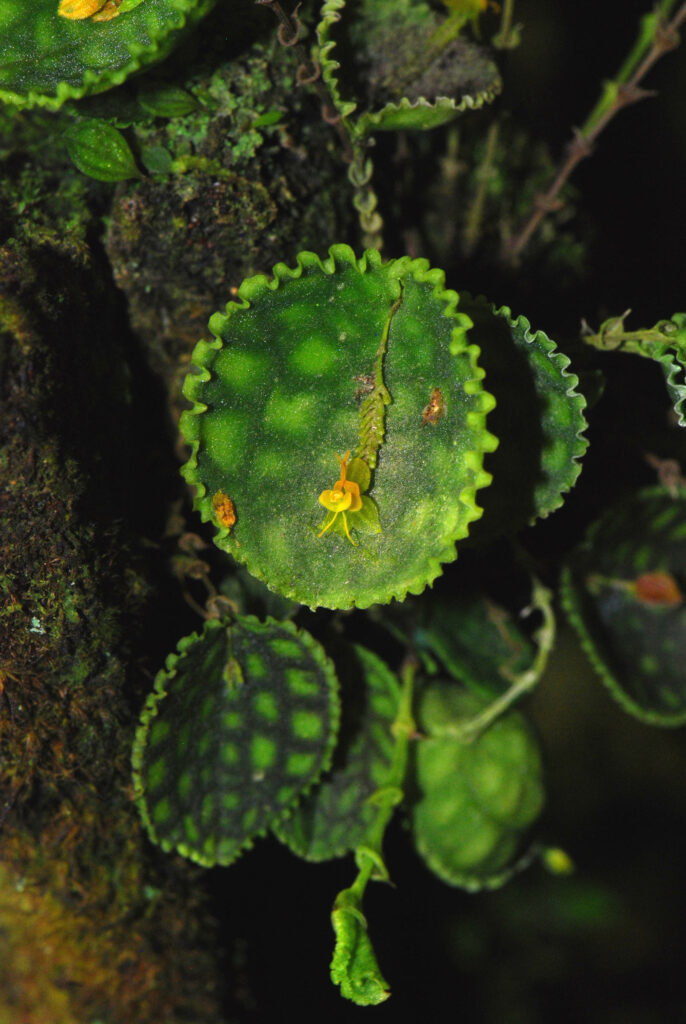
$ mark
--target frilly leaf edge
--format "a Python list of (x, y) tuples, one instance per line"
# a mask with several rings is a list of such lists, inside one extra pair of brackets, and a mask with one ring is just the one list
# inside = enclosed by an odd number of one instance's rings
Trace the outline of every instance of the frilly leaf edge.
[(492, 475), (483, 468), (483, 456), (497, 448), (499, 440), (486, 429), (486, 416), (495, 406), (495, 398), (480, 386), (486, 372), (478, 365), (479, 347), (466, 341), (467, 330), (473, 325), (469, 316), (458, 310), (459, 294), (445, 287), (445, 273), (439, 268), (431, 268), (426, 258), (403, 256), (383, 264), (380, 253), (373, 249), (368, 250), (358, 259), (350, 246), (342, 243), (330, 246), (328, 258), (323, 259), (316, 253), (305, 250), (297, 255), (295, 268), (280, 262), (273, 267), (273, 277), (259, 274), (245, 280), (238, 289), (238, 299), (227, 303), (224, 313), (216, 312), (207, 325), (216, 338), (198, 342), (191, 357), (191, 364), (200, 371), (186, 377), (182, 393), (194, 406), (181, 415), (180, 429), (192, 452), (180, 471), (187, 482), (195, 488), (193, 506), (204, 522), (213, 522), (216, 528), (215, 543), (230, 554), (270, 589), (303, 604), (302, 597), (277, 588), (262, 574), (254, 571), (241, 556), (241, 548), (234, 544), (230, 529), (218, 525), (206, 487), (199, 478), (197, 457), (199, 448), (197, 419), (207, 408), (197, 397), (199, 387), (211, 379), (211, 373), (202, 365), (205, 354), (222, 349), (221, 327), (234, 312), (249, 308), (251, 299), (280, 287), (281, 283), (301, 276), (305, 269), (314, 268), (332, 276), (340, 266), (355, 266), (359, 273), (385, 266), (398, 278), (411, 274), (416, 282), (433, 284), (432, 296), (445, 301), (444, 316), (455, 319), (451, 347), (451, 354), (465, 353), (468, 357), (471, 374), (463, 383), (465, 392), (480, 399), (478, 408), (468, 413), (468, 423), (479, 435), (481, 445), (465, 455), (465, 461), (472, 472), (472, 482), (464, 487), (456, 498), (468, 513), (454, 537), (447, 539), (440, 554), (427, 561), (427, 579), (420, 581), (336, 605), (336, 609), (347, 610), (353, 608), (365, 609), (375, 604), (386, 604), (395, 599), (401, 602), (408, 593), (418, 595), (442, 573), (442, 567), (457, 557), (456, 543), (469, 535), (469, 525), (481, 517), (483, 510), (476, 502), (476, 492), (492, 483)]
[(135, 732), (131, 758), (134, 799), (144, 827), (150, 840), (166, 853), (176, 852), (203, 867), (228, 866), (233, 863), (245, 852), (253, 847), (255, 840), (266, 836), (274, 824), (284, 821), (292, 814), (299, 801), (308, 794), (331, 765), (340, 725), (340, 699), (338, 693), (338, 680), (333, 663), (319, 643), (306, 630), (298, 628), (289, 620), (281, 621), (268, 616), (262, 621), (255, 615), (241, 616), (241, 620), (267, 625), (276, 625), (297, 637), (324, 671), (329, 685), (329, 709), (331, 716), (331, 727), (328, 745), (319, 773), (298, 793), (297, 799), (269, 823), (249, 836), (229, 860), (205, 857), (197, 850), (184, 843), (175, 843), (158, 838), (148, 812), (142, 775), (143, 761), (149, 724), (157, 717), (159, 703), (166, 695), (166, 682), (176, 674), (177, 666), (186, 651), (215, 629), (226, 629), (226, 620), (212, 619), (205, 623), (201, 632), (194, 632), (180, 639), (175, 650), (167, 656), (164, 667), (157, 673), (152, 690), (148, 695)]
[[(64, 82), (59, 82), (54, 96), (30, 87), (25, 94), (6, 89), (0, 88), (0, 102), (5, 102), (21, 109), (39, 107), (52, 112), (59, 110), (66, 101), (80, 99), (85, 96), (100, 93), (121, 85), (131, 75), (152, 63), (165, 59), (175, 44), (178, 34), (193, 22), (205, 16), (216, 4), (218, 0), (168, 0), (169, 4), (177, 9), (177, 22), (167, 28), (163, 38), (156, 44), (149, 46), (133, 43), (129, 44), (130, 61), (115, 71), (99, 73), (89, 69), (84, 70), (82, 85), (77, 86)], [(137, 12), (132, 10), (127, 16), (133, 17)], [(140, 17), (145, 15), (142, 9)]]

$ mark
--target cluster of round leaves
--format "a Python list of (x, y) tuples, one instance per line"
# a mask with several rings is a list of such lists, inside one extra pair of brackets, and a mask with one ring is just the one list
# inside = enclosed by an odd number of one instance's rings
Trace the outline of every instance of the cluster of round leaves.
[(658, 486), (641, 492), (623, 501), (619, 507), (608, 509), (590, 530), (562, 573), (562, 599), (571, 622), (579, 634), (584, 648), (608, 689), (625, 709), (643, 721), (662, 726), (677, 726), (686, 723), (686, 679), (683, 668), (686, 657), (686, 602), (683, 595), (686, 578), (686, 491), (682, 488), (674, 492)]
[[(317, 641), (291, 624), (241, 615), (230, 623), (210, 619), (202, 632), (183, 639), (160, 672), (142, 714), (133, 752), (135, 793), (149, 837), (168, 851), (173, 849), (204, 865), (227, 865), (269, 829), (298, 856), (315, 861), (331, 859), (363, 847), (375, 824), (376, 796), (389, 784), (394, 754), (393, 724), (400, 708), (399, 680), (380, 658), (362, 647), (338, 643), (335, 668)], [(446, 882), (470, 888), (499, 884), (509, 875), (504, 870), (516, 851), (522, 831), (533, 821), (541, 806), (540, 761), (532, 735), (519, 713), (507, 713), (471, 744), (461, 741), (459, 731), (466, 720), (483, 709), (484, 701), (468, 693), (459, 683), (433, 682), (420, 691), (419, 723), (424, 735), (418, 740), (407, 786), (415, 845), (431, 869)], [(346, 697), (341, 721), (339, 708), (339, 676)]]
[(145, 66), (165, 58), (187, 29), (211, 10), (217, 0), (144, 0), (110, 20), (96, 21), (89, 17), (76, 18), (60, 14), (60, 0), (0, 0), (0, 100), (26, 107), (39, 105), (52, 110), (59, 108), (66, 100), (100, 92), (120, 84), (130, 75)]

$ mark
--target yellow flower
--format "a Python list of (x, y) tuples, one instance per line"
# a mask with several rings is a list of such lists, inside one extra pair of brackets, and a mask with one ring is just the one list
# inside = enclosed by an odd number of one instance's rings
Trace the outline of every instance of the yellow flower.
[(335, 513), (331, 519), (318, 535), (320, 537), (332, 526), (338, 515), (342, 515), (345, 532), (351, 543), (355, 544), (350, 534), (347, 521), (346, 512), (358, 512), (362, 507), (359, 484), (346, 479), (346, 468), (351, 451), (348, 451), (344, 457), (336, 456), (341, 466), (341, 477), (330, 490), (324, 490), (319, 497), (319, 502), (330, 512)]
[(58, 10), (59, 15), (71, 20), (83, 20), (92, 16), (105, 6), (106, 0), (61, 0)]
[(132, 10), (140, 4), (143, 0), (60, 0), (57, 14), (70, 20), (82, 20), (89, 19), (93, 22), (106, 22)]

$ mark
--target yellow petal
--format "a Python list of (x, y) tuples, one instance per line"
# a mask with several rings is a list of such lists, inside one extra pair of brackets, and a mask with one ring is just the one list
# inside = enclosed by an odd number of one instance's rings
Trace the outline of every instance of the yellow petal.
[(82, 20), (87, 18), (99, 11), (105, 4), (108, 0), (60, 0), (57, 14), (71, 20)]
[(362, 500), (360, 496), (358, 490), (358, 493), (348, 492), (350, 496), (351, 500), (347, 511), (354, 512), (359, 511), (362, 507)]
[(348, 492), (354, 497), (352, 499), (359, 498), (360, 494), (360, 489), (359, 485), (355, 482), (346, 480), (343, 485), (343, 489)]
[(107, 0), (107, 1), (100, 11), (91, 18), (92, 22), (103, 22), (111, 20), (119, 15), (120, 13), (118, 0)]
[(326, 490), (321, 493), (319, 497), (319, 501), (327, 510), (335, 512), (343, 511), (349, 508), (351, 504), (352, 497), (350, 493), (335, 489), (333, 490)]

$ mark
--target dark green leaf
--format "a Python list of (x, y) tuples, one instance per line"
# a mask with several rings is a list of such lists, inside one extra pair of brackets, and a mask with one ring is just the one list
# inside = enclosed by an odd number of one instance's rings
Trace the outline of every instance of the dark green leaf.
[(141, 176), (128, 143), (118, 130), (100, 119), (88, 119), (70, 127), (65, 134), (65, 139), (70, 158), (81, 172), (99, 181), (114, 182)]
[(134, 745), (133, 758), (136, 798), (150, 838), (168, 851), (173, 849), (204, 865), (229, 864), (260, 834), (284, 817), (330, 763), (338, 727), (339, 711), (336, 674), (318, 642), (289, 623), (261, 622), (252, 617), (240, 617), (231, 625), (218, 620), (207, 621), (203, 633), (184, 638), (157, 678), (143, 712)]
[(144, 148), (141, 153), (141, 158), (144, 165), (150, 173), (155, 174), (165, 175), (170, 173), (172, 164), (172, 157), (168, 150), (161, 146), (150, 146)]
[(143, 110), (154, 116), (169, 118), (182, 117), (192, 112), (198, 108), (198, 103), (192, 94), (179, 87), (171, 85), (162, 85), (164, 86), (149, 87), (139, 93), (138, 101)]

